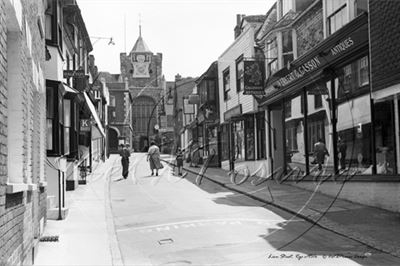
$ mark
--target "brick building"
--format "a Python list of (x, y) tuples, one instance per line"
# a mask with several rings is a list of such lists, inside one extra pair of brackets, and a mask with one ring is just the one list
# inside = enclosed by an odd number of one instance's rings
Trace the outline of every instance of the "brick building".
[(43, 79), (43, 73), (45, 57), (44, 7), (42, 1), (32, 1), (24, 0), (12, 1), (0, 1), (0, 158), (0, 265), (28, 265), (33, 263), (35, 251), (39, 238), (42, 234), (46, 219), (46, 198), (47, 192), (45, 172), (45, 157), (46, 133), (45, 128), (46, 104), (45, 83)]

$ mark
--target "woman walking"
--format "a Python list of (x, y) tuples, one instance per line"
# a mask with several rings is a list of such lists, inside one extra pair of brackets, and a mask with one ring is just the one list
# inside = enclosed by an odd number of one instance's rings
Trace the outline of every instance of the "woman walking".
[(160, 161), (160, 154), (159, 147), (154, 143), (156, 142), (151, 142), (148, 152), (147, 159), (147, 161), (149, 161), (151, 171), (151, 175), (154, 175), (154, 168), (156, 171), (156, 176), (158, 176), (158, 169), (162, 169), (163, 167), (163, 166)]
[(124, 179), (127, 179), (129, 172), (129, 161), (130, 153), (126, 145), (121, 144), (121, 148), (122, 148), (120, 152), (122, 168), (122, 174)]

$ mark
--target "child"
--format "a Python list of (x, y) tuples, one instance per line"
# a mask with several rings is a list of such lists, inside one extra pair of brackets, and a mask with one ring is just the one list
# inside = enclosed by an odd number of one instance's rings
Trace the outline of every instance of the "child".
[(183, 165), (183, 154), (180, 147), (179, 149), (178, 147), (176, 155), (176, 162), (178, 170), (178, 175), (181, 176), (182, 174), (182, 170), (181, 172)]

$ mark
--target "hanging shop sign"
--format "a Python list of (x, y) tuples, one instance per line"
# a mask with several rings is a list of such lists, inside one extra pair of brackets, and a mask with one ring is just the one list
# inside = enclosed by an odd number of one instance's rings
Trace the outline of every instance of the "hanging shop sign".
[(80, 122), (80, 131), (83, 132), (89, 132), (91, 128), (91, 120), (89, 119), (81, 119)]
[(265, 94), (264, 87), (264, 61), (246, 60), (248, 61), (244, 61), (244, 90), (243, 94), (246, 95), (263, 95)]
[(64, 70), (63, 73), (63, 77), (66, 78), (74, 77), (75, 78), (80, 78), (85, 77), (85, 73), (84, 70)]

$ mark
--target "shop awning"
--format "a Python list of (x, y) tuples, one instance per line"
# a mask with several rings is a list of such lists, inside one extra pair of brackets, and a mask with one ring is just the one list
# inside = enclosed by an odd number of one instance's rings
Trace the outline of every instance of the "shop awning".
[(63, 97), (67, 96), (72, 97), (70, 96), (74, 97), (78, 95), (79, 93), (80, 92), (72, 88), (68, 85), (64, 83), (60, 82), (59, 84), (59, 88), (62, 93), (65, 96)]
[(86, 102), (95, 121), (99, 131), (104, 138), (106, 137), (105, 132), (103, 128), (101, 123), (100, 118), (99, 118), (94, 106), (86, 92), (83, 92), (84, 97)]

